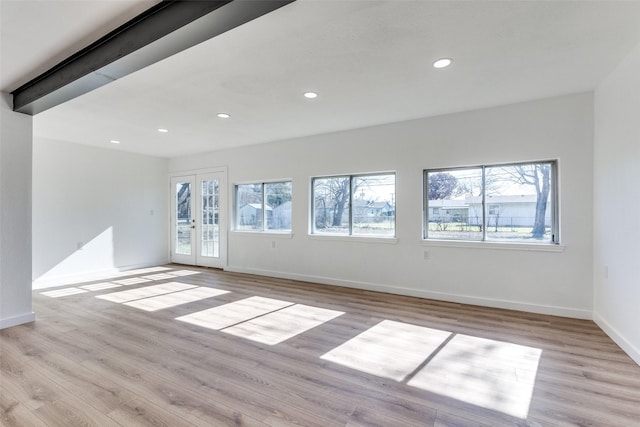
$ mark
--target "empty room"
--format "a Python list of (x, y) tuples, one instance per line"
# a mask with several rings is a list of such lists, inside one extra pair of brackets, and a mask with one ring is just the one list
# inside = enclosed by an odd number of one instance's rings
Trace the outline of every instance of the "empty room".
[(640, 426), (640, 227), (640, 119), (640, 1), (231, 0), (227, 1), (83, 0), (0, 0), (0, 426), (385, 426)]

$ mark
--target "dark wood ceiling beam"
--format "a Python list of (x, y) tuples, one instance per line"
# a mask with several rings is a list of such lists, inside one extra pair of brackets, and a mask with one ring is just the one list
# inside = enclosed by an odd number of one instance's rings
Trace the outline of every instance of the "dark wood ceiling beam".
[(166, 0), (159, 3), (12, 92), (14, 111), (34, 115), (102, 86), (248, 22), (294, 1), (290, 0)]

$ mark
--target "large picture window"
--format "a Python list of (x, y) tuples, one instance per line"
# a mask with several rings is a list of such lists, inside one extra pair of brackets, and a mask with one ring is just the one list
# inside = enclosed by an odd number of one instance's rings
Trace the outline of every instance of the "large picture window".
[(549, 243), (559, 243), (557, 188), (557, 165), (555, 161), (540, 162), (499, 165), (484, 165), (475, 167), (429, 170), (424, 171), (425, 203), (424, 239)]
[(391, 237), (395, 237), (395, 173), (379, 173), (381, 174), (349, 175), (312, 178), (312, 230), (313, 234)]
[(236, 231), (256, 231), (261, 232), (265, 231), (282, 232), (291, 231), (292, 203), (292, 185), (291, 181), (244, 184), (236, 185), (236, 192), (235, 227)]

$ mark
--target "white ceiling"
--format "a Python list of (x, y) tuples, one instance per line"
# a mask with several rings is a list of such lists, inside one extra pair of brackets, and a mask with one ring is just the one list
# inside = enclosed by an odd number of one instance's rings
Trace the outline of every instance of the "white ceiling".
[[(299, 0), (272, 13), (76, 99), (35, 116), (35, 137), (63, 140), (159, 156), (169, 157), (436, 115), (591, 90), (640, 42), (640, 1), (529, 1), (345, 1)], [(99, 36), (119, 24), (155, 1), (2, 1), (2, 87), (11, 89), (57, 58), (61, 52), (71, 53)], [(442, 56), (455, 60), (450, 68), (436, 71), (431, 63)], [(309, 89), (320, 93), (316, 100), (307, 100), (301, 95)], [(228, 112), (232, 118), (224, 120), (216, 117), (217, 112)], [(8, 58), (17, 62), (7, 71), (4, 66)], [(168, 134), (157, 133), (159, 127), (170, 129)], [(7, 32), (11, 48), (4, 49)], [(109, 144), (112, 139), (122, 141), (119, 145)], [(33, 33), (23, 31), (27, 22)]]

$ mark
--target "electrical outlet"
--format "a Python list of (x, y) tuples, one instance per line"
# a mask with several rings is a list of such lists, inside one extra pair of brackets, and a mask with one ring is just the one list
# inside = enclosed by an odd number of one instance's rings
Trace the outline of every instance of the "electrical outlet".
[(274, 249), (276, 248), (276, 242), (274, 239), (271, 243), (271, 248)]
[(426, 250), (425, 250), (423, 254), (424, 261), (425, 260), (429, 260), (430, 258), (430, 252)]

